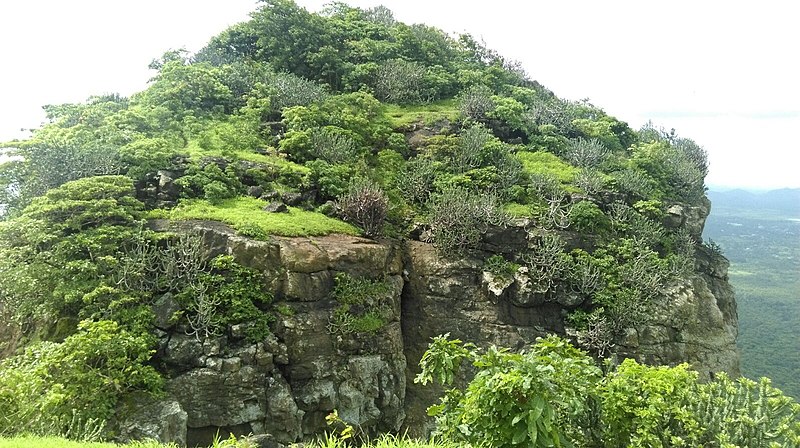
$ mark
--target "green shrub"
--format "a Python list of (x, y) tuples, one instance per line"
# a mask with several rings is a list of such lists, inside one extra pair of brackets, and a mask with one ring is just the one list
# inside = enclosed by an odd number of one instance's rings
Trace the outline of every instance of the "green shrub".
[(234, 325), (243, 325), (245, 338), (252, 343), (263, 341), (270, 333), (269, 325), (274, 317), (267, 312), (267, 307), (271, 302), (273, 297), (264, 286), (263, 275), (236, 262), (232, 256), (220, 256), (213, 259), (209, 265), (210, 271), (200, 273), (195, 283), (189, 285), (178, 296), (186, 311), (185, 315), (191, 329), (190, 333), (202, 338), (219, 335)]
[(192, 164), (185, 175), (178, 179), (175, 183), (182, 187), (182, 196), (188, 198), (203, 198), (213, 203), (217, 203), (225, 199), (231, 198), (236, 196), (242, 192), (244, 188), (234, 167), (232, 164), (228, 164), (224, 170), (214, 161), (206, 161), (199, 164)]
[(489, 257), (484, 264), (484, 270), (490, 272), (496, 277), (509, 280), (513, 278), (519, 267), (519, 265), (515, 263), (506, 260), (503, 256), (495, 254)]
[(491, 101), (494, 107), (486, 114), (488, 118), (498, 121), (511, 130), (522, 130), (525, 126), (525, 122), (524, 118), (525, 106), (515, 99), (502, 96), (492, 96)]
[(69, 138), (59, 135), (49, 139), (46, 135), (40, 138), (25, 142), (13, 143), (16, 147), (7, 154), (11, 159), (3, 162), (0, 171), (0, 203), (5, 204), (13, 210), (19, 211), (35, 197), (45, 194), (48, 189), (56, 188), (70, 181), (93, 176), (116, 175), (124, 171), (125, 165), (120, 158), (119, 149), (116, 145), (105, 144), (97, 139), (90, 139), (83, 141), (77, 137)]
[(311, 147), (310, 134), (318, 129), (328, 127), (339, 129), (350, 137), (359, 149), (376, 146), (383, 147), (388, 137), (392, 133), (380, 102), (365, 92), (358, 92), (333, 96), (320, 103), (287, 108), (282, 112), (287, 130), (285, 136), (280, 142), (280, 149), (288, 154), (296, 161), (302, 162), (308, 160)]
[(602, 411), (603, 439), (607, 446), (700, 446), (697, 442), (702, 430), (695, 416), (686, 408), (686, 404), (692, 400), (693, 390), (697, 380), (697, 373), (689, 370), (686, 364), (675, 367), (652, 367), (639, 364), (627, 358), (607, 378), (600, 391), (600, 399)]
[(386, 325), (392, 313), (387, 303), (389, 299), (388, 295), (391, 291), (389, 284), (384, 280), (374, 280), (366, 278), (356, 278), (346, 273), (338, 273), (335, 278), (335, 284), (332, 296), (340, 305), (333, 310), (327, 329), (329, 333), (345, 335), (353, 333), (375, 333)]
[(437, 380), (447, 387), (451, 384), (463, 359), (470, 362), (477, 368), (477, 373), (464, 390), (448, 389), (440, 404), (430, 407), (427, 413), (436, 416), (437, 435), (448, 441), (472, 444), (476, 446), (513, 446), (522, 444), (535, 447), (568, 446), (573, 443), (581, 446), (586, 437), (584, 433), (591, 408), (589, 395), (602, 374), (590, 357), (555, 336), (540, 340), (528, 350), (517, 354), (491, 346), (484, 354), (458, 340), (448, 341), (446, 335), (435, 338), (420, 362), (421, 371), (414, 382), (425, 384)]
[(626, 124), (606, 115), (604, 115), (596, 119), (577, 119), (573, 121), (573, 125), (577, 128), (578, 132), (584, 134), (587, 138), (599, 141), (606, 148), (610, 151), (621, 151), (625, 149), (634, 141), (635, 134)]
[(28, 347), (24, 353), (0, 362), (0, 434), (30, 433), (60, 435), (68, 434), (71, 424), (85, 425), (93, 421), (102, 423), (112, 415), (115, 405), (125, 394), (135, 391), (158, 392), (163, 380), (154, 369), (146, 364), (152, 355), (153, 337), (131, 333), (112, 321), (84, 321), (79, 324), (77, 333), (68, 337), (61, 343), (40, 343)]
[(125, 176), (103, 176), (76, 180), (49, 191), (45, 196), (37, 198), (16, 217), (0, 223), (0, 288), (4, 292), (0, 297), (0, 305), (23, 322), (45, 317), (51, 322), (61, 316), (77, 316), (84, 306), (83, 297), (98, 288), (103, 288), (115, 269), (121, 249), (138, 236), (143, 204), (134, 198), (133, 182)]
[(577, 230), (592, 233), (609, 229), (609, 220), (600, 208), (594, 202), (585, 200), (573, 204), (570, 209), (570, 220), (572, 224)]
[(309, 187), (316, 190), (318, 194), (317, 198), (320, 202), (328, 200), (333, 200), (345, 194), (350, 186), (351, 180), (356, 176), (356, 168), (352, 165), (330, 164), (322, 160), (314, 160), (306, 163), (306, 167), (310, 169), (308, 177)]
[(146, 138), (138, 139), (120, 148), (119, 152), (121, 161), (127, 168), (126, 174), (133, 179), (139, 179), (143, 178), (147, 175), (151, 175), (161, 170), (174, 168), (173, 160), (177, 154), (174, 143), (167, 139), (162, 137)]
[[(427, 409), (436, 419), (436, 434), (447, 442), (468, 443), (474, 446), (495, 446), (662, 447), (778, 448), (800, 446), (800, 405), (771, 386), (767, 378), (757, 383), (744, 378), (734, 383), (723, 374), (706, 383), (698, 383), (698, 374), (683, 364), (673, 367), (644, 366), (629, 358), (614, 368), (608, 364), (605, 376), (587, 355), (555, 336), (539, 339), (530, 349), (517, 353), (493, 347), (480, 351), (472, 344), (450, 339), (446, 335), (435, 337), (420, 361), (421, 372), (414, 381), (423, 384), (436, 381), (448, 388), (439, 403)], [(464, 361), (473, 363), (475, 374), (463, 387), (452, 387), (462, 377)], [(575, 313), (575, 317), (594, 330), (593, 314)]]

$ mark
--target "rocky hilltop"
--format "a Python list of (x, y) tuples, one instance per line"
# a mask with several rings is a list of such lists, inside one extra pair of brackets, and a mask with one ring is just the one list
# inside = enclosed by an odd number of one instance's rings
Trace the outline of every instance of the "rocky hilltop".
[(263, 446), (291, 443), (321, 432), (330, 411), (369, 434), (405, 430), (424, 434), (431, 425), (424, 412), (439, 393), (414, 383), (420, 359), (432, 337), (443, 334), (485, 347), (492, 345), (521, 349), (554, 332), (611, 366), (628, 357), (650, 364), (689, 363), (705, 379), (723, 371), (738, 376), (736, 304), (727, 277), (727, 260), (700, 237), (711, 206), (705, 196), (706, 152), (696, 142), (650, 124), (636, 130), (587, 101), (566, 101), (529, 77), (519, 66), (467, 35), (455, 37), (434, 28), (397, 22), (386, 8), (358, 9), (337, 2), (320, 15), (310, 13), (289, 0), (264, 0), (249, 20), (218, 34), (197, 54), (170, 50), (150, 65), (156, 72), (148, 88), (129, 97), (103, 94), (81, 103), (45, 106), (49, 121), (25, 140), (5, 143), (14, 157), (0, 167), (0, 435), (28, 432), (86, 438), (149, 438), (191, 445), (208, 443), (216, 433), (256, 434)]

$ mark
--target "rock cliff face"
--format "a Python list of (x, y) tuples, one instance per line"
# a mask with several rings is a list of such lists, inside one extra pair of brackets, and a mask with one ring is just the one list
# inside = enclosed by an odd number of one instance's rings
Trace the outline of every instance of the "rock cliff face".
[[(289, 443), (324, 430), (326, 415), (336, 408), (342, 418), (369, 432), (397, 431), (405, 427), (418, 434), (430, 424), (424, 410), (438, 399), (435, 392), (412, 383), (418, 363), (431, 338), (442, 333), (481, 345), (495, 344), (518, 349), (549, 333), (565, 334), (564, 314), (575, 305), (567, 300), (544, 300), (518, 278), (499, 283), (484, 271), (482, 259), (444, 259), (432, 245), (418, 241), (380, 242), (356, 237), (278, 238), (263, 243), (238, 236), (219, 223), (201, 222), (190, 224), (201, 232), (208, 255), (231, 254), (243, 265), (262, 271), (280, 309), (270, 339), (248, 344), (237, 327), (223, 337), (200, 341), (171, 326), (167, 318), (159, 320), (161, 341), (157, 361), (167, 377), (167, 397), (159, 402), (133, 402), (120, 410), (119, 434), (123, 437), (149, 437), (191, 446), (211, 440), (216, 432), (270, 434), (269, 442)], [(659, 302), (651, 322), (615, 341), (612, 351), (617, 357), (632, 357), (648, 363), (669, 364), (688, 362), (705, 377), (721, 370), (738, 376), (736, 304), (727, 277), (727, 260), (700, 247), (697, 252), (696, 275), (670, 287), (666, 300)], [(383, 306), (390, 311), (388, 321), (375, 333), (342, 332), (333, 326), (332, 316), (338, 304), (331, 296), (336, 274), (385, 280), (389, 290)], [(494, 229), (485, 236), (483, 249), (488, 253), (519, 253), (530, 249), (532, 234), (528, 221), (503, 229)], [(665, 226), (685, 226), (698, 239), (708, 212), (708, 203), (697, 207), (677, 206), (670, 209)], [(169, 313), (171, 297), (164, 297), (153, 305), (162, 316)], [(577, 235), (564, 235), (575, 247), (584, 244)]]

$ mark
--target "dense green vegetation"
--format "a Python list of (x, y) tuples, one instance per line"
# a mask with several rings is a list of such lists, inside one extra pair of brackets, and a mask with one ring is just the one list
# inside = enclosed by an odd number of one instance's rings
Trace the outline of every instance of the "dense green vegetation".
[[(484, 351), (458, 340), (449, 340), (446, 335), (435, 338), (420, 362), (422, 370), (415, 380), (424, 384), (436, 381), (448, 387), (440, 403), (429, 408), (429, 414), (436, 416), (437, 434), (445, 440), (477, 446), (580, 447), (800, 447), (800, 405), (771, 386), (767, 378), (758, 383), (743, 378), (735, 382), (723, 374), (708, 383), (698, 383), (697, 375), (684, 364), (673, 367), (644, 366), (628, 358), (616, 367), (606, 363), (602, 371), (588, 355), (555, 336), (540, 340), (528, 350), (517, 353), (492, 347)], [(466, 361), (478, 371), (465, 387), (453, 387), (454, 379)]]
[(797, 200), (797, 192), (789, 190), (757, 195), (741, 191), (709, 193), (714, 205), (703, 234), (719, 245), (731, 262), (729, 272), (731, 284), (735, 287), (739, 314), (739, 334), (738, 343), (742, 353), (742, 373), (749, 377), (767, 376), (773, 379), (775, 385), (791, 396), (800, 397), (800, 346), (797, 342), (800, 337), (800, 255), (800, 204)]
[[(568, 319), (581, 345), (600, 358), (608, 354), (615, 337), (645, 322), (665, 286), (692, 272), (695, 241), (683, 231), (664, 228), (660, 218), (671, 203), (696, 201), (704, 195), (705, 153), (695, 142), (649, 125), (637, 131), (588, 102), (565, 101), (525, 75), (517, 65), (465, 35), (454, 38), (434, 28), (397, 22), (386, 8), (358, 9), (334, 2), (323, 14), (311, 14), (289, 0), (265, 0), (249, 21), (226, 29), (195, 55), (170, 50), (150, 65), (156, 72), (148, 88), (127, 98), (114, 95), (94, 96), (84, 103), (46, 106), (48, 121), (27, 140), (7, 143), (19, 157), (0, 165), (0, 202), (6, 206), (0, 228), (0, 317), (9, 334), (0, 352), (9, 356), (0, 363), (0, 435), (25, 431), (82, 438), (100, 437), (115, 405), (131, 391), (160, 392), (161, 380), (150, 361), (155, 344), (152, 302), (169, 294), (180, 304), (172, 323), (198, 339), (219, 335), (234, 337), (230, 327), (245, 326), (239, 337), (257, 341), (268, 335), (274, 314), (292, 311), (274, 306), (257, 273), (226, 257), (206, 260), (197, 234), (153, 232), (146, 224), (148, 219), (222, 221), (245, 237), (266, 240), (274, 235), (302, 236), (338, 233), (401, 239), (420, 234), (444, 255), (486, 258), (489, 271), (510, 276), (522, 267), (540, 295), (548, 300), (567, 295), (578, 297)], [(358, 279), (338, 276), (333, 297), (338, 303), (330, 332), (374, 332), (386, 324), (382, 279)], [(481, 249), (481, 237), (490, 227), (506, 225), (512, 217), (529, 219), (536, 228), (531, 255), (496, 259)], [(548, 398), (578, 401), (583, 390), (553, 390)], [(541, 414), (531, 420), (551, 438), (558, 432)], [(583, 234), (582, 247), (568, 247), (564, 232)], [(587, 391), (593, 381), (578, 371), (573, 379)], [(521, 382), (535, 381), (520, 369)]]

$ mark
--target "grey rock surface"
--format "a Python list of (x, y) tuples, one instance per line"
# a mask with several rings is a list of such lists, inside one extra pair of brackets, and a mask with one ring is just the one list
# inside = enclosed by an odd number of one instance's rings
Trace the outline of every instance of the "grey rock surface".
[[(164, 410), (165, 436), (191, 443), (206, 443), (215, 433), (254, 434), (264, 447), (293, 443), (326, 430), (325, 417), (334, 410), (346, 421), (370, 434), (406, 429), (421, 436), (433, 423), (424, 411), (438, 399), (439, 389), (413, 384), (420, 359), (432, 337), (443, 334), (482, 346), (497, 345), (519, 350), (550, 333), (566, 334), (565, 315), (587, 298), (563, 287), (537, 285), (522, 265), (511, 278), (499, 278), (484, 270), (484, 259), (496, 252), (513, 261), (531, 248), (530, 221), (519, 221), (508, 227), (492, 229), (487, 233), (481, 257), (443, 258), (432, 245), (418, 241), (384, 242), (342, 235), (308, 238), (273, 237), (268, 241), (256, 241), (238, 235), (222, 223), (193, 221), (189, 226), (200, 232), (208, 256), (231, 255), (241, 264), (260, 271), (276, 305), (285, 311), (274, 314), (273, 333), (266, 340), (251, 344), (243, 339), (243, 326), (232, 326), (222, 337), (200, 341), (171, 326), (165, 316), (158, 317), (162, 340), (157, 362), (168, 375), (166, 399), (148, 414), (157, 415)], [(736, 303), (727, 276), (727, 260), (698, 245), (695, 275), (671, 286), (656, 308), (651, 323), (629, 330), (614, 342), (614, 356), (661, 364), (688, 362), (705, 378), (720, 370), (738, 375)], [(358, 333), (337, 327), (332, 317), (339, 304), (331, 294), (338, 273), (386, 281), (389, 291), (380, 303), (386, 323), (375, 332)], [(668, 208), (665, 226), (684, 227), (698, 239), (709, 209), (707, 201), (696, 205), (676, 204)], [(591, 247), (595, 242), (574, 233), (564, 232), (567, 249)], [(162, 434), (144, 415), (139, 422), (127, 424), (137, 434)], [(171, 297), (163, 297), (153, 305), (160, 315), (172, 311)]]

